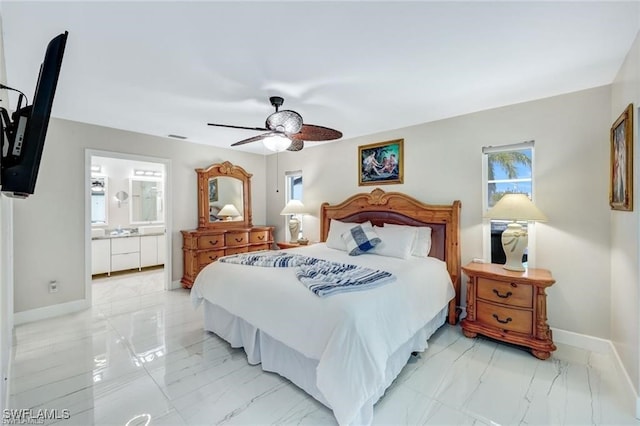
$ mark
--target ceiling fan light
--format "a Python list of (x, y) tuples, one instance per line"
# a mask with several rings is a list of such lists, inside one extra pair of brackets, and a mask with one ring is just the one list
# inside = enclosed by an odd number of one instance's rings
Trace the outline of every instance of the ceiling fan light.
[(274, 130), (283, 131), (288, 134), (293, 134), (297, 133), (302, 129), (303, 121), (301, 116), (296, 111), (284, 110), (273, 113), (269, 116), (266, 121), (267, 128)]
[(287, 149), (291, 144), (291, 140), (285, 136), (281, 135), (273, 135), (267, 137), (263, 139), (263, 143), (266, 148), (272, 151), (277, 152), (281, 152)]

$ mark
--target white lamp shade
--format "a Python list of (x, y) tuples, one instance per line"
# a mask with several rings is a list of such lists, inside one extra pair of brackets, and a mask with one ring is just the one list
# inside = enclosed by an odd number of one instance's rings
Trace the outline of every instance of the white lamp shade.
[(286, 150), (291, 144), (291, 140), (285, 136), (275, 134), (277, 135), (268, 136), (262, 140), (265, 147), (270, 150), (276, 152), (280, 152)]
[(502, 234), (501, 240), (506, 259), (503, 268), (514, 271), (526, 271), (522, 261), (523, 255), (528, 243), (528, 238), (527, 231), (517, 221), (547, 221), (546, 217), (531, 201), (526, 194), (506, 194), (486, 213), (485, 217), (491, 219), (515, 221), (508, 225)]
[(232, 204), (227, 204), (223, 206), (223, 208), (218, 212), (217, 216), (229, 217), (236, 217), (241, 215), (237, 208)]
[(485, 218), (501, 220), (524, 221), (546, 221), (547, 217), (536, 207), (526, 194), (506, 194), (485, 214)]
[(284, 209), (282, 210), (280, 214), (282, 215), (301, 214), (306, 214), (307, 212), (306, 208), (305, 207), (301, 201), (297, 200), (290, 200), (286, 205)]

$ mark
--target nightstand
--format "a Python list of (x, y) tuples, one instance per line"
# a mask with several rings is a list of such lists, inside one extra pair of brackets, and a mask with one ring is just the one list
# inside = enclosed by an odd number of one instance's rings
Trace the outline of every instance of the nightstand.
[[(276, 245), (280, 248), (278, 249), (283, 249), (294, 248), (304, 246), (298, 243), (288, 242), (276, 242)], [(309, 245), (313, 243), (311, 243), (306, 244)]]
[(460, 322), (465, 337), (473, 338), (480, 334), (502, 341), (530, 348), (533, 355), (540, 359), (547, 359), (556, 348), (552, 340), (552, 333), (547, 323), (545, 289), (556, 283), (548, 270), (530, 268), (523, 272), (510, 271), (497, 264), (470, 263), (461, 269), (468, 275), (466, 311), (468, 315)]

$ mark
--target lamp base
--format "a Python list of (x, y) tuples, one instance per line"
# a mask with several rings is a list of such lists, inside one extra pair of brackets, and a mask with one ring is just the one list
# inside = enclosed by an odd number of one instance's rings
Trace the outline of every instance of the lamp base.
[(506, 262), (503, 266), (504, 269), (521, 272), (526, 270), (522, 262), (523, 255), (528, 243), (528, 235), (526, 230), (524, 230), (521, 224), (514, 222), (508, 224), (506, 229), (503, 231), (501, 239), (506, 258)]
[(300, 229), (300, 221), (294, 216), (293, 215), (289, 222), (290, 238), (290, 243), (297, 243), (298, 241)]

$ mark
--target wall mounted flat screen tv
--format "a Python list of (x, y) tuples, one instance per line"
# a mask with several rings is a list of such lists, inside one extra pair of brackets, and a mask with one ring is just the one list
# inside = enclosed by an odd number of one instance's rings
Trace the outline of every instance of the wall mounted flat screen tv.
[(25, 198), (34, 192), (53, 102), (67, 39), (68, 32), (64, 32), (51, 40), (47, 46), (44, 59), (41, 65), (32, 104), (21, 108), (22, 97), (18, 102), (18, 107), (10, 119), (6, 110), (2, 109), (2, 157), (0, 161), (0, 179), (1, 191), (7, 195), (20, 198)]

